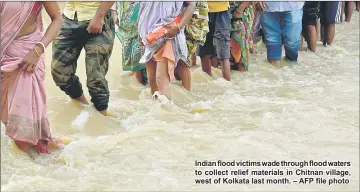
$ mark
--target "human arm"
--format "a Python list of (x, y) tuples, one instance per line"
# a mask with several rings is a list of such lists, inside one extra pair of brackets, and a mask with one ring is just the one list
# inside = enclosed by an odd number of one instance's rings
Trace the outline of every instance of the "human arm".
[(264, 1), (260, 1), (256, 3), (255, 6), (258, 12), (264, 12), (266, 7), (266, 2)]
[(24, 57), (22, 70), (25, 70), (29, 72), (33, 72), (35, 71), (35, 67), (39, 60), (41, 55), (45, 52), (45, 49), (53, 40), (58, 35), (61, 28), (63, 22), (59, 6), (57, 2), (46, 2), (48, 1), (42, 3), (47, 13), (51, 19), (51, 22), (46, 31), (42, 39), (36, 44), (34, 49), (33, 49)]
[(107, 13), (112, 7), (115, 2), (113, 1), (102, 1), (96, 13), (89, 23), (87, 30), (90, 33), (102, 33), (102, 31), (104, 23), (104, 18)]
[(177, 25), (172, 25), (168, 26), (168, 31), (166, 35), (166, 38), (171, 38), (175, 36), (185, 25), (189, 23), (190, 19), (191, 19), (194, 12), (195, 6), (195, 2), (188, 2), (188, 1), (184, 3), (187, 5), (185, 10), (184, 11), (183, 16), (179, 24)]
[(233, 13), (233, 17), (236, 18), (241, 18), (244, 11), (251, 3), (252, 2), (246, 1), (242, 2), (240, 4)]

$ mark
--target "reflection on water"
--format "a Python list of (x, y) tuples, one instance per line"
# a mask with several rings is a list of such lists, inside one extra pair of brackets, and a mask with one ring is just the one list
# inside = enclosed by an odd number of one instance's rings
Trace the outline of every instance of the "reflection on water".
[[(318, 44), (317, 53), (301, 52), (299, 58), (299, 65), (286, 67), (280, 70), (275, 69), (265, 62), (266, 56), (264, 45), (257, 44), (257, 55), (251, 58), (250, 72), (244, 73), (232, 72), (232, 82), (227, 82), (220, 78), (221, 72), (215, 68), (215, 78), (208, 77), (198, 68), (192, 71), (192, 93), (188, 92), (175, 83), (171, 86), (172, 98), (176, 106), (162, 106), (151, 100), (148, 88), (139, 84), (127, 73), (121, 71), (120, 60), (121, 51), (117, 40), (112, 58), (108, 79), (111, 91), (110, 110), (119, 118), (104, 118), (91, 106), (84, 107), (70, 101), (54, 84), (49, 71), (51, 56), (51, 48), (47, 48), (46, 57), (48, 65), (47, 81), (49, 117), (55, 135), (62, 135), (70, 144), (63, 150), (48, 156), (39, 157), (34, 162), (16, 150), (8, 137), (4, 136), (4, 127), (1, 128), (1, 190), (5, 191), (34, 190), (38, 191), (71, 190), (77, 191), (162, 190), (200, 190), (204, 191), (217, 190), (291, 190), (308, 189), (329, 191), (330, 189), (320, 185), (245, 185), (194, 185), (194, 160), (201, 160), (335, 160), (352, 161), (352, 179), (350, 185), (334, 185), (331, 190), (338, 191), (358, 190), (359, 128), (359, 12), (354, 12), (352, 24), (336, 24), (335, 45), (331, 48), (325, 48)], [(85, 82), (84, 54), (80, 58), (77, 70), (81, 80)]]

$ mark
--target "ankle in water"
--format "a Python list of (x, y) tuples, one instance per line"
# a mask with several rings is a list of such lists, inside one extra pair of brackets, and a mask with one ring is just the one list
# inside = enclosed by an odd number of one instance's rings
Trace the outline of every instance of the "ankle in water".
[(155, 91), (153, 95), (153, 99), (159, 100), (162, 104), (167, 103), (171, 102), (170, 101), (165, 95), (160, 94), (160, 92), (156, 91)]

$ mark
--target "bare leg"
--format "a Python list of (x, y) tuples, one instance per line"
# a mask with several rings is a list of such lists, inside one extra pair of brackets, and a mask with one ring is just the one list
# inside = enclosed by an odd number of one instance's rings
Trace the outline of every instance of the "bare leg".
[(196, 62), (197, 58), (196, 59), (196, 54), (193, 54), (192, 59), (192, 66), (197, 66)]
[(301, 33), (300, 38), (301, 36), (300, 43), (299, 51), (302, 51), (303, 43), (304, 38), (302, 34)]
[(30, 146), (29, 144), (25, 142), (19, 141), (14, 140), (14, 141), (17, 146), (18, 147), (20, 147), (18, 148), (25, 152), (29, 150)]
[(345, 16), (345, 20), (346, 22), (350, 22), (353, 12), (353, 11), (355, 7), (355, 2), (353, 1), (347, 1), (346, 4)]
[(308, 47), (311, 51), (315, 52), (316, 48), (317, 35), (316, 32), (316, 26), (312, 25), (307, 25), (307, 29), (308, 39), (307, 41)]
[(189, 67), (184, 64), (182, 63), (183, 62), (179, 63), (175, 70), (175, 71), (178, 75), (180, 78), (182, 82), (182, 86), (187, 90), (190, 91), (191, 85), (191, 73)]
[(146, 65), (146, 69), (148, 78), (148, 82), (150, 86), (151, 90), (151, 94), (154, 94), (155, 91), (158, 91), (158, 88), (156, 82), (156, 66), (157, 66), (156, 62), (152, 61), (149, 61)]
[(142, 72), (140, 69), (139, 71), (136, 71), (135, 70), (134, 75), (139, 82), (142, 83), (143, 81), (143, 77)]
[[(345, 14), (345, 7), (346, 3), (347, 2), (343, 1), (338, 2), (341, 3), (342, 9), (341, 19), (342, 18), (344, 18), (343, 17)], [(341, 20), (343, 21), (345, 20)]]
[(227, 80), (228, 81), (232, 80), (231, 79), (230, 74), (231, 74), (230, 63), (229, 59), (222, 59), (224, 60), (220, 60), (221, 65), (222, 69), (222, 72), (223, 78)]
[(206, 56), (202, 58), (201, 57), (202, 65), (202, 70), (208, 74), (208, 75), (212, 76), (211, 69), (211, 57), (212, 56), (208, 55)]
[(22, 151), (26, 153), (33, 159), (35, 159), (35, 158), (37, 154), (35, 150), (33, 149), (31, 145), (25, 142), (19, 141), (14, 140), (14, 142), (18, 148)]
[(320, 26), (322, 27), (322, 41), (324, 46), (328, 45), (327, 44), (327, 32), (328, 34), (327, 30), (328, 32), (328, 27), (324, 25)]
[(325, 42), (326, 44), (323, 44), (325, 45), (328, 44), (327, 45), (331, 45), (333, 41), (335, 34), (335, 24), (330, 24), (326, 27), (325, 28), (325, 37), (326, 41)]
[(316, 27), (317, 41), (320, 40), (321, 36), (320, 34), (321, 32), (320, 25), (321, 27), (320, 23), (320, 19), (317, 19), (316, 23)]
[(157, 62), (156, 71), (156, 82), (157, 86), (159, 89), (160, 94), (164, 95), (169, 99), (171, 99), (170, 88), (170, 80), (168, 72), (168, 64), (165, 62)]
[(211, 60), (211, 66), (215, 68), (218, 68), (218, 65), (219, 61), (217, 57), (213, 57)]

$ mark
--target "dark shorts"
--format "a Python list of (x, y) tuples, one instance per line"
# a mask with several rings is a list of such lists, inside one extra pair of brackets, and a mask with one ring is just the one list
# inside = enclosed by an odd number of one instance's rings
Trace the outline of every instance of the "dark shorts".
[[(199, 50), (198, 55), (202, 58), (209, 55), (217, 55), (218, 59), (222, 60), (223, 59), (230, 59), (230, 22), (231, 20), (229, 11), (222, 11), (224, 12), (211, 13), (207, 14), (209, 15), (209, 33), (207, 34), (206, 41), (203, 46), (199, 46)], [(216, 51), (215, 53), (214, 44), (214, 40), (215, 42), (216, 47)]]
[(339, 1), (323, 1), (321, 2), (320, 3), (320, 21), (322, 25), (334, 24), (336, 21), (337, 12), (338, 12)]
[(316, 20), (320, 18), (320, 2), (318, 1), (307, 1), (304, 3), (303, 12), (303, 21), (302, 19), (303, 25), (316, 25)]

